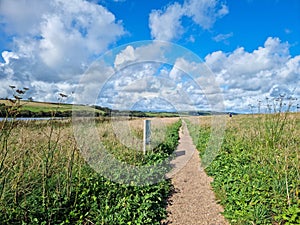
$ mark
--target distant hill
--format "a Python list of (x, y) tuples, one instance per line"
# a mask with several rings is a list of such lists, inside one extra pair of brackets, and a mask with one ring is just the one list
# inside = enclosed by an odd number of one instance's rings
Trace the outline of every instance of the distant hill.
[[(127, 110), (113, 110), (109, 108), (95, 105), (66, 104), (66, 103), (41, 102), (20, 100), (20, 104), (21, 106), (17, 115), (17, 117), (71, 117), (75, 113), (76, 116), (112, 116), (147, 117), (166, 117), (189, 116), (202, 116), (224, 114), (229, 114), (229, 112), (200, 111), (171, 112), (154, 112)], [(5, 117), (7, 112), (8, 108), (13, 106), (14, 103), (9, 100), (2, 99), (0, 102), (0, 117)], [(231, 113), (232, 115), (237, 114), (235, 113)]]
[[(19, 117), (53, 117), (51, 116), (60, 117), (71, 117), (73, 112), (77, 113), (78, 116), (89, 116), (93, 115), (100, 116), (104, 116), (107, 114), (107, 110), (103, 110), (94, 107), (82, 105), (77, 105), (61, 103), (44, 102), (26, 101), (23, 100), (19, 102), (21, 106), (17, 115)], [(9, 100), (0, 100), (0, 116), (5, 116), (7, 109), (11, 107), (15, 104)]]

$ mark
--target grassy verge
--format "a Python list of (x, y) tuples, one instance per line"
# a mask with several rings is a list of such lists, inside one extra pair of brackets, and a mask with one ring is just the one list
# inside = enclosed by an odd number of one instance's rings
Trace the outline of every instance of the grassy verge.
[[(116, 183), (109, 180), (92, 170), (82, 157), (72, 133), (72, 121), (23, 121), (5, 120), (0, 123), (0, 212), (1, 224), (159, 224), (162, 219), (166, 217), (166, 211), (165, 206), (167, 197), (172, 189), (171, 182), (164, 180), (154, 185), (140, 186), (132, 186)], [(174, 150), (178, 141), (178, 130), (181, 122), (171, 123), (166, 127), (164, 138), (160, 144), (145, 156), (139, 152), (121, 145), (106, 121), (98, 121), (96, 125), (101, 135), (113, 154), (118, 155), (120, 160), (133, 164), (153, 164), (163, 159)], [(135, 134), (140, 135), (141, 131), (136, 127)]]
[[(234, 116), (228, 123), (222, 147), (220, 153), (205, 171), (214, 178), (212, 185), (217, 197), (225, 208), (224, 215), (231, 224), (296, 224), (300, 224), (300, 154), (299, 150), (300, 142), (300, 115), (289, 113), (277, 113), (273, 114), (250, 116)], [(201, 156), (204, 152), (210, 136), (210, 128), (206, 123), (200, 127), (190, 122), (189, 127), (192, 132), (199, 131), (200, 134), (195, 142), (199, 151)]]

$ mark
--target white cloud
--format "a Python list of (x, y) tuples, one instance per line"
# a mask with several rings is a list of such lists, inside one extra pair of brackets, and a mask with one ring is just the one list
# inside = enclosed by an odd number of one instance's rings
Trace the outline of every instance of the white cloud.
[[(274, 97), (282, 93), (300, 98), (299, 82), (300, 72), (300, 56), (291, 57), (289, 50), (290, 46), (276, 38), (269, 37), (263, 45), (251, 52), (246, 51), (243, 47), (238, 48), (231, 52), (216, 51), (206, 56), (204, 63), (198, 62), (182, 57), (182, 52), (174, 53), (167, 42), (146, 42), (126, 47), (109, 62), (97, 61), (88, 69), (78, 88), (76, 82), (91, 60), (97, 55), (102, 53), (124, 33), (123, 27), (108, 10), (101, 6), (84, 0), (64, 1), (60, 0), (46, 1), (29, 0), (20, 2), (16, 0), (2, 0), (0, 10), (2, 20), (6, 25), (7, 32), (14, 36), (12, 45), (16, 48), (1, 52), (5, 63), (0, 63), (0, 97), (5, 97), (11, 94), (7, 87), (15, 84), (18, 88), (27, 87), (31, 88), (29, 94), (37, 100), (50, 101), (57, 101), (58, 93), (62, 92), (69, 94), (77, 88), (77, 102), (82, 102), (107, 106), (114, 108), (127, 108), (149, 104), (144, 107), (155, 108), (175, 108), (179, 110), (198, 109), (221, 109), (223, 101), (227, 110), (238, 111), (248, 110), (248, 104), (257, 104), (258, 99), (262, 99), (266, 96)], [(191, 19), (204, 29), (210, 29), (217, 20), (228, 13), (227, 7), (214, 0), (197, 1), (191, 0), (182, 4), (176, 3), (170, 5), (163, 10), (153, 11), (149, 21), (153, 37), (157, 39), (169, 40), (179, 37), (184, 31), (180, 20), (185, 16)], [(30, 3), (40, 11), (34, 12), (22, 3)], [(231, 35), (227, 34), (216, 36), (215, 40), (224, 40)], [(222, 91), (224, 95), (224, 101), (220, 95)]]
[(4, 63), (7, 64), (9, 64), (11, 58), (12, 59), (18, 59), (19, 57), (18, 55), (12, 52), (7, 51), (3, 51), (2, 54), (2, 58), (4, 59)]
[(44, 15), (40, 30), (41, 32), (42, 40), (40, 41), (41, 57), (46, 64), (51, 67), (56, 67), (57, 65), (77, 67), (84, 66), (87, 62), (88, 56), (96, 55), (106, 50), (109, 44), (115, 41), (118, 36), (124, 34), (124, 30), (120, 24), (116, 23), (114, 15), (107, 11), (104, 7), (81, 0), (71, 1), (66, 1), (56, 0), (57, 6), (61, 8), (54, 14), (48, 14)]
[[(248, 104), (257, 105), (259, 100), (266, 96), (275, 97), (282, 92), (288, 95), (294, 94), (299, 99), (300, 91), (294, 88), (300, 86), (299, 80), (300, 72), (300, 56), (291, 57), (289, 53), (289, 45), (276, 38), (269, 38), (265, 41), (264, 45), (251, 52), (247, 52), (244, 48), (238, 48), (234, 51), (227, 53), (220, 51), (214, 52), (206, 56), (204, 62), (196, 62), (191, 59), (176, 56), (171, 66), (164, 64), (168, 52), (161, 45), (145, 43), (144, 45), (126, 47), (117, 55), (109, 67), (98, 67), (99, 72), (110, 71), (106, 80), (101, 81), (103, 85), (98, 103), (117, 109), (130, 109), (137, 106), (139, 110), (144, 105), (145, 109), (163, 109), (163, 101), (167, 110), (171, 106), (179, 110), (193, 110), (198, 109), (235, 111), (240, 112), (249, 110)], [(99, 89), (94, 79), (87, 88), (89, 95)], [(93, 76), (93, 78), (101, 76)]]
[(126, 48), (122, 50), (117, 54), (115, 58), (114, 63), (115, 68), (119, 69), (124, 67), (130, 64), (138, 62), (138, 63), (146, 61), (156, 62), (160, 62), (165, 60), (164, 52), (165, 50), (170, 44), (166, 42), (158, 41), (152, 42), (147, 41), (143, 42), (140, 42), (140, 46), (136, 47), (134, 47), (130, 45), (126, 46)]
[[(182, 49), (177, 48), (173, 49), (171, 45), (164, 42), (156, 42), (146, 43), (138, 47), (128, 46), (119, 52), (115, 58), (114, 64), (117, 71), (114, 78), (109, 80), (107, 91), (103, 92), (102, 100), (107, 99), (114, 89), (114, 96), (111, 101), (109, 107), (114, 108), (129, 108), (142, 98), (161, 99), (165, 99), (173, 104), (178, 110), (199, 109), (210, 109), (212, 106), (217, 107), (223, 107), (218, 96), (221, 92), (216, 83), (212, 73), (206, 65), (198, 58), (193, 58)], [(207, 98), (205, 95), (209, 95)]]
[[(50, 1), (30, 0), (25, 1), (11, 0), (2, 0), (0, 3), (0, 14), (1, 22), (7, 34), (13, 36), (12, 43), (13, 48), (2, 53), (5, 63), (0, 64), (1, 70), (6, 74), (6, 80), (9, 72), (14, 75), (12, 82), (31, 83), (35, 81), (48, 83), (51, 88), (53, 81), (58, 83), (67, 81), (71, 83), (76, 81), (78, 77), (97, 56), (107, 50), (107, 48), (125, 33), (124, 29), (120, 21), (116, 21), (115, 16), (104, 7), (95, 3), (83, 0), (54, 0)], [(1, 88), (6, 88), (3, 83), (1, 80)]]
[(249, 110), (248, 104), (257, 105), (259, 100), (266, 96), (275, 97), (278, 93), (293, 94), (299, 98), (299, 90), (292, 90), (300, 85), (299, 81), (300, 71), (300, 56), (291, 57), (289, 53), (289, 45), (276, 38), (270, 38), (265, 41), (264, 45), (251, 52), (247, 52), (244, 48), (238, 48), (234, 51), (227, 53), (220, 51), (214, 52), (206, 56), (204, 62), (197, 62), (189, 58), (180, 57), (174, 58), (171, 64), (163, 64), (168, 60), (166, 55), (170, 53), (166, 44), (163, 49), (158, 43), (150, 43), (128, 46), (119, 52), (106, 66), (101, 63), (90, 71), (84, 90), (81, 95), (85, 100), (90, 96), (94, 95), (93, 104), (99, 93), (98, 104), (117, 109), (131, 109), (138, 106), (139, 110), (145, 104), (145, 109), (162, 108), (163, 101), (171, 103), (166, 105), (166, 109), (171, 105), (178, 110), (204, 109), (209, 110), (227, 110), (240, 112)]
[(180, 21), (182, 16), (183, 16), (184, 12), (181, 5), (176, 2), (172, 5), (170, 5), (164, 10), (166, 11), (158, 10), (153, 10), (150, 15), (149, 18), (149, 25), (151, 30), (151, 34), (155, 39), (168, 41), (176, 38), (183, 33), (183, 28)]
[[(240, 112), (249, 110), (248, 104), (258, 105), (258, 100), (263, 99), (267, 96), (274, 97), (280, 93), (285, 93), (287, 96), (292, 94), (299, 99), (300, 90), (294, 88), (300, 86), (299, 80), (300, 74), (300, 56), (291, 57), (289, 53), (290, 44), (281, 41), (279, 38), (268, 37), (263, 45), (250, 53), (241, 47), (231, 52), (227, 53), (220, 51), (213, 52), (205, 57), (204, 63), (195, 62), (191, 60), (180, 57), (175, 59), (172, 67), (166, 68), (157, 65), (163, 61), (165, 52), (160, 48), (154, 48), (153, 45), (142, 45), (138, 47), (128, 47), (115, 58), (122, 57), (122, 63), (118, 65), (127, 69), (121, 70), (124, 75), (113, 81), (109, 87), (113, 86), (113, 89), (108, 89), (107, 93), (113, 93), (115, 97), (110, 103), (115, 108), (124, 106), (124, 101), (130, 107), (139, 101), (146, 102), (141, 100), (146, 97), (155, 101), (152, 105), (157, 105), (159, 101), (156, 99), (164, 99), (176, 106), (176, 109), (210, 109), (215, 110), (222, 109), (222, 103), (224, 103), (227, 110)], [(157, 63), (147, 64), (147, 52), (150, 51), (157, 57), (148, 58)], [(136, 59), (141, 59), (142, 63), (134, 63)], [(108, 94), (104, 98), (109, 98)]]
[(182, 18), (185, 17), (191, 18), (196, 24), (204, 29), (209, 29), (213, 26), (217, 19), (221, 18), (230, 12), (225, 4), (221, 4), (218, 0), (187, 0), (181, 5), (176, 2), (170, 5), (163, 10), (154, 10), (150, 13), (149, 18), (149, 26), (151, 30), (151, 34), (154, 39), (161, 40), (170, 41), (180, 37), (180, 35), (184, 33), (184, 30), (181, 23)]
[[(284, 93), (288, 95), (292, 94), (293, 90), (300, 85), (299, 79), (300, 75), (300, 56), (291, 57), (289, 53), (289, 47), (288, 43), (281, 42), (278, 38), (273, 38), (269, 37), (265, 42), (263, 47), (259, 47), (252, 52), (248, 52), (243, 48), (239, 48), (230, 53), (225, 53), (221, 51), (214, 52), (206, 56), (205, 61), (215, 74), (224, 93), (226, 106), (230, 110), (234, 110), (238, 111), (247, 110), (248, 104), (257, 104), (258, 99), (263, 99), (267, 96), (275, 97), (280, 93)], [(299, 90), (296, 89), (293, 94), (299, 98)]]
[(24, 35), (24, 36), (31, 35), (39, 35), (39, 27), (41, 19), (44, 14), (52, 11), (51, 1), (31, 0), (24, 1), (12, 0), (0, 0), (0, 9), (1, 21), (4, 25), (7, 32), (11, 34)]
[[(166, 111), (170, 105), (159, 105), (164, 101), (169, 102), (172, 106), (178, 110), (194, 110), (198, 108), (204, 108), (208, 109), (208, 105), (202, 90), (196, 83), (193, 77), (186, 73), (196, 74), (203, 73), (203, 79), (204, 85), (208, 83), (208, 75), (204, 72), (208, 69), (202, 64), (198, 64), (194, 62), (190, 62), (183, 58), (175, 58), (174, 65), (165, 64), (166, 60), (162, 60), (171, 52), (164, 51), (158, 43), (146, 44), (138, 47), (128, 46), (117, 54), (113, 65), (117, 65), (115, 73), (109, 79), (105, 84), (99, 100), (99, 102), (105, 102), (107, 107), (118, 109), (130, 109), (138, 105), (139, 109), (143, 104), (149, 103), (149, 105), (144, 105), (145, 110), (155, 106), (160, 106), (156, 109), (162, 109), (165, 107)], [(213, 92), (212, 88), (204, 88), (204, 91), (208, 91)], [(148, 51), (152, 55), (157, 57), (149, 56)]]
[(300, 57), (299, 55), (292, 58), (291, 58), (283, 67), (278, 70), (279, 71), (278, 74), (280, 78), (289, 82), (294, 82), (295, 80), (299, 80), (300, 76)]
[(233, 36), (233, 35), (232, 31), (231, 33), (225, 34), (218, 34), (217, 36), (213, 37), (213, 40), (217, 42), (225, 41), (226, 44), (226, 40)]
[(32, 98), (36, 101), (45, 101), (49, 102), (54, 101), (58, 101), (59, 95), (61, 93), (67, 94), (70, 101), (71, 99), (72, 101), (72, 95), (71, 97), (72, 92), (76, 90), (76, 85), (65, 82), (50, 83), (48, 82), (38, 81), (34, 81), (31, 83), (31, 87), (35, 90), (35, 94)]
[(117, 67), (127, 62), (134, 61), (136, 58), (135, 54), (134, 49), (133, 47), (129, 45), (130, 46), (128, 46), (117, 55), (114, 63), (115, 67)]
[(212, 53), (206, 56), (205, 60), (210, 67), (215, 71), (219, 73), (220, 69), (226, 70), (228, 74), (240, 74), (238, 75), (255, 74), (264, 70), (270, 70), (283, 65), (290, 59), (289, 50), (289, 46), (287, 43), (283, 43), (277, 38), (268, 38), (265, 43), (264, 47), (260, 47), (256, 50), (250, 53), (245, 51), (245, 49), (241, 47), (236, 49), (235, 51), (229, 54), (226, 54), (220, 51)]
[[(109, 82), (111, 77), (115, 74), (115, 69), (110, 66), (101, 60), (98, 60), (92, 63), (92, 64), (86, 72), (82, 75), (74, 97), (74, 101), (77, 103), (90, 104), (95, 104), (95, 102), (97, 102), (98, 95), (102, 93), (105, 85)], [(110, 98), (114, 95), (111, 91), (110, 95), (111, 94)], [(103, 105), (103, 102), (99, 103), (99, 104)]]
[(205, 29), (209, 29), (211, 28), (218, 18), (222, 18), (224, 16), (229, 13), (228, 7), (224, 4), (220, 4), (218, 0), (186, 0), (184, 4), (185, 15), (186, 15), (192, 18), (194, 22), (198, 24), (200, 26)]

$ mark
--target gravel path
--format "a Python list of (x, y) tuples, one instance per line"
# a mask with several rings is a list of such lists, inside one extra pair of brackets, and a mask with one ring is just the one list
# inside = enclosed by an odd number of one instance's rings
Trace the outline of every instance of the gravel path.
[(170, 202), (167, 208), (169, 214), (167, 220), (163, 221), (162, 224), (185, 225), (227, 225), (229, 224), (220, 213), (224, 210), (216, 201), (215, 196), (210, 184), (212, 182), (212, 178), (208, 177), (204, 171), (200, 166), (200, 160), (198, 152), (195, 147), (190, 136), (185, 123), (184, 122), (180, 133), (180, 142), (175, 153), (177, 156), (173, 163), (174, 165), (174, 170), (166, 176), (170, 178), (175, 188), (175, 192), (169, 199)]

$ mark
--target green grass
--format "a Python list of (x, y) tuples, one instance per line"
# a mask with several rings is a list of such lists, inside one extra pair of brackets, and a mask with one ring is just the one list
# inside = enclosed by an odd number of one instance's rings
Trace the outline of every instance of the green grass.
[[(162, 219), (166, 217), (166, 199), (172, 190), (172, 186), (169, 180), (162, 180), (156, 184), (141, 186), (128, 185), (114, 182), (95, 172), (82, 156), (82, 151), (79, 150), (74, 137), (72, 124), (70, 120), (58, 121), (53, 120), (47, 121), (14, 121), (8, 120), (0, 122), (0, 212), (1, 224), (125, 224), (159, 224)], [(172, 152), (178, 143), (178, 130), (181, 125), (180, 121), (171, 123), (162, 131), (157, 130), (157, 136), (164, 136), (162, 142), (145, 156), (136, 149), (131, 149), (122, 145), (114, 133), (108, 121), (100, 121), (95, 122), (99, 133), (109, 150), (113, 154), (121, 161), (136, 165), (159, 163)], [(135, 128), (138, 136), (140, 128)], [(124, 121), (125, 125), (129, 121)], [(132, 119), (131, 123), (136, 122)]]
[[(238, 224), (242, 225), (247, 224), (300, 224), (300, 154), (299, 150), (300, 142), (300, 132), (299, 114), (285, 113), (287, 114), (273, 114), (253, 116), (234, 116), (228, 123), (226, 130), (223, 144), (218, 156), (215, 159), (206, 169), (207, 174), (214, 178), (212, 185), (218, 199), (225, 209), (224, 215), (231, 224)], [(190, 122), (189, 125), (191, 132), (199, 131), (200, 134), (195, 141), (201, 157), (204, 153), (210, 136), (210, 127), (206, 125), (199, 126)]]
[[(100, 115), (104, 115), (105, 113), (104, 111), (97, 109), (95, 109), (89, 106), (77, 105), (68, 104), (60, 103), (54, 103), (40, 102), (24, 101), (20, 101), (21, 106), (19, 110), (20, 112), (25, 111), (29, 111), (35, 113), (48, 112), (52, 113), (64, 112), (68, 112), (72, 113), (72, 111), (78, 112), (99, 113)], [(9, 106), (12, 104), (7, 100), (0, 100), (0, 104), (4, 104)]]
[(145, 112), (146, 116), (151, 117), (179, 117), (179, 114), (178, 113), (166, 112)]

